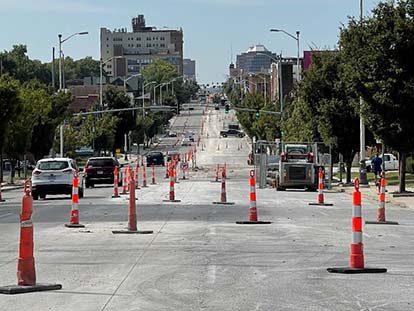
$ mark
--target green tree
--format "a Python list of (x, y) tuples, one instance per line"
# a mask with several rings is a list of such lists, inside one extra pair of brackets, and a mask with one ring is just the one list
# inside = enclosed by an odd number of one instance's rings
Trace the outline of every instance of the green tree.
[[(113, 114), (118, 120), (116, 127), (114, 142), (112, 149), (114, 155), (117, 148), (122, 149), (124, 145), (124, 135), (129, 133), (135, 126), (135, 119), (133, 111), (126, 111), (124, 112), (118, 112)], [(109, 86), (105, 92), (103, 97), (103, 101), (104, 105), (108, 107), (108, 109), (114, 109), (131, 108), (131, 99), (125, 94), (123, 90), (113, 86)]]
[(92, 115), (88, 115), (82, 120), (82, 124), (79, 131), (81, 143), (84, 146), (94, 146), (94, 150), (98, 150), (99, 154), (103, 151), (110, 150), (113, 148), (114, 138), (118, 121), (117, 117), (107, 113), (105, 113), (98, 117)]
[(347, 26), (342, 30), (340, 36), (340, 44), (347, 68), (346, 75), (352, 89), (363, 98), (363, 104), (359, 108), (368, 128), (389, 147), (399, 152), (400, 163), (399, 192), (405, 192), (405, 179), (406, 153), (413, 151), (414, 141), (414, 123), (412, 119), (414, 112), (413, 102), (414, 98), (414, 60), (411, 54), (414, 49), (414, 0), (409, 0), (380, 2), (373, 12), (372, 17), (365, 18), (362, 23), (351, 18)]

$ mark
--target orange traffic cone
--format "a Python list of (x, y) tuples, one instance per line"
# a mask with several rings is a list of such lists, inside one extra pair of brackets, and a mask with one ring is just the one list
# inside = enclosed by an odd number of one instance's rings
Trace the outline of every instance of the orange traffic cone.
[(258, 221), (257, 211), (256, 200), (256, 184), (254, 172), (252, 169), (250, 172), (250, 177), (249, 181), (250, 187), (250, 200), (249, 217), (249, 221), (237, 221), (236, 224), (271, 224), (271, 222), (269, 221)]
[(0, 293), (7, 294), (13, 294), (33, 292), (39, 291), (58, 290), (63, 287), (59, 284), (40, 284), (36, 283), (36, 278), (34, 256), (33, 229), (33, 223), (31, 218), (33, 211), (33, 199), (31, 194), (32, 188), (31, 180), (27, 180), (24, 185), (24, 195), (22, 201), (22, 207), (20, 217), (20, 238), (19, 253), (17, 269), (17, 281), (18, 285), (12, 285), (0, 287)]
[(361, 197), (361, 193), (359, 190), (359, 180), (357, 177), (354, 182), (355, 191), (353, 193), (352, 220), (352, 240), (350, 250), (349, 267), (335, 268), (328, 268), (327, 271), (333, 273), (342, 273), (346, 274), (359, 273), (383, 273), (388, 271), (384, 268), (366, 268), (364, 264), (364, 260), (363, 245), (362, 241), (363, 237), (362, 226), (362, 216)]
[(213, 204), (230, 205), (236, 204), (233, 202), (227, 202), (226, 189), (226, 178), (225, 169), (223, 168), (222, 172), (221, 189), (220, 201), (218, 202), (213, 202)]
[(72, 205), (70, 218), (70, 222), (69, 224), (65, 224), (66, 227), (71, 228), (78, 228), (85, 227), (84, 225), (80, 224), (79, 223), (79, 213), (78, 204), (79, 200), (78, 187), (78, 177), (77, 173), (74, 173), (73, 183), (72, 192)]
[(377, 221), (366, 221), (365, 224), (383, 224), (394, 225), (398, 225), (398, 222), (391, 221), (387, 221), (386, 219), (385, 212), (385, 203), (386, 183), (385, 172), (382, 172), (382, 174), (380, 182), (379, 205), (378, 209), (377, 210)]
[(169, 192), (169, 199), (167, 200), (162, 200), (165, 202), (181, 202), (181, 200), (179, 200), (175, 199), (175, 165), (172, 161), (171, 163), (169, 173), (170, 180), (169, 187), (170, 187)]
[(114, 169), (114, 193), (112, 197), (112, 198), (116, 198), (120, 197), (118, 190), (118, 169), (116, 166)]
[(115, 234), (152, 234), (153, 232), (152, 230), (140, 231), (137, 230), (137, 223), (136, 204), (135, 189), (136, 191), (135, 185), (135, 181), (132, 177), (130, 184), (129, 185), (129, 198), (128, 219), (128, 229), (126, 230), (113, 230), (112, 233)]
[(324, 195), (323, 191), (324, 187), (323, 178), (323, 172), (321, 167), (319, 168), (318, 177), (318, 202), (316, 203), (309, 203), (309, 205), (328, 206), (333, 206), (333, 204), (324, 202)]
[(124, 195), (128, 194), (127, 193), (127, 176), (128, 172), (127, 168), (124, 168), (123, 175), (123, 181), (122, 183), (123, 189), (121, 194)]

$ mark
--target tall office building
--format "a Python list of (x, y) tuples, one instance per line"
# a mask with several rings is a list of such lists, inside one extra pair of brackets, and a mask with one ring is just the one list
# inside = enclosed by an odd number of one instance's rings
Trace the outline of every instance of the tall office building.
[(183, 59), (183, 74), (185, 79), (187, 79), (195, 81), (196, 79), (196, 62), (195, 60), (187, 59)]
[(154, 27), (146, 26), (144, 15), (139, 15), (132, 19), (132, 32), (128, 32), (127, 28), (115, 29), (112, 31), (106, 28), (101, 28), (100, 32), (101, 50), (101, 60), (105, 62), (104, 69), (108, 76), (129, 76), (140, 73), (146, 66), (157, 60), (163, 60), (170, 63), (175, 66), (179, 74), (183, 76), (183, 33), (182, 29), (173, 30), (171, 29), (165, 29), (159, 30)]
[(266, 49), (265, 45), (255, 45), (251, 47), (244, 53), (237, 55), (236, 62), (236, 68), (246, 74), (251, 73), (268, 73), (272, 62), (272, 58), (276, 58), (276, 54), (273, 53)]

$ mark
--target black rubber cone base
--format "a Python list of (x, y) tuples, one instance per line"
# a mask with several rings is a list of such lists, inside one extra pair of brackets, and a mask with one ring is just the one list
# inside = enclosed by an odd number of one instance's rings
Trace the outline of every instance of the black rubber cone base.
[(254, 224), (252, 225), (257, 224), (270, 224), (273, 222), (267, 221), (236, 221), (236, 224)]
[(34, 292), (43, 291), (59, 290), (63, 288), (61, 284), (44, 284), (40, 283), (32, 286), (26, 286), (12, 285), (0, 287), (0, 293), (3, 294), (17, 294)]
[(146, 230), (142, 231), (136, 230), (113, 230), (112, 233), (115, 234), (153, 234), (153, 231), (151, 230)]
[(120, 193), (121, 196), (125, 195), (129, 195), (129, 193)]
[(308, 203), (309, 205), (320, 206), (333, 206), (333, 204), (331, 203)]
[(177, 202), (181, 202), (181, 200), (172, 200), (166, 199), (162, 201), (165, 202), (174, 202), (172, 203)]
[(115, 196), (114, 194), (112, 197), (113, 198), (118, 198), (122, 196), (119, 195)]
[(391, 225), (399, 225), (399, 223), (398, 222), (390, 221), (365, 221), (365, 224), (376, 224)]
[(5, 202), (7, 200), (3, 199), (0, 199), (0, 202)]
[(384, 268), (356, 268), (344, 267), (340, 267), (338, 268), (329, 268), (326, 270), (330, 273), (352, 274), (372, 273), (386, 273), (388, 269)]
[(157, 183), (150, 183), (150, 185), (157, 185)]
[(218, 205), (233, 205), (236, 203), (234, 202), (212, 202), (213, 204)]
[(65, 227), (70, 228), (83, 228), (86, 226), (82, 224), (65, 224)]

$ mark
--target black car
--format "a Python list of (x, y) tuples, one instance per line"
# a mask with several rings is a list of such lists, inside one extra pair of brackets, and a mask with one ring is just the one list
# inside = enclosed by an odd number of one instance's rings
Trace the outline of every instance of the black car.
[(92, 187), (96, 184), (114, 184), (114, 168), (117, 167), (118, 169), (118, 185), (122, 184), (121, 172), (120, 171), (121, 166), (116, 158), (108, 157), (93, 157), (88, 159), (85, 166), (84, 173), (85, 187), (87, 188)]
[(146, 160), (147, 164), (148, 167), (154, 165), (160, 165), (165, 166), (164, 156), (162, 152), (158, 152), (154, 151), (153, 152), (149, 152), (146, 156)]

